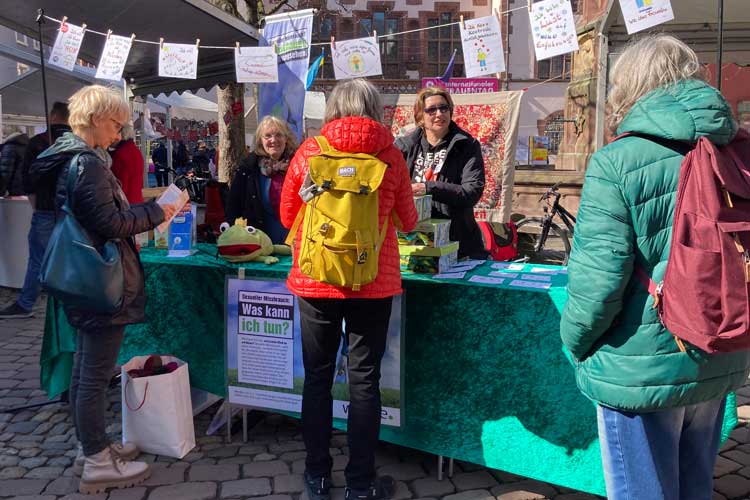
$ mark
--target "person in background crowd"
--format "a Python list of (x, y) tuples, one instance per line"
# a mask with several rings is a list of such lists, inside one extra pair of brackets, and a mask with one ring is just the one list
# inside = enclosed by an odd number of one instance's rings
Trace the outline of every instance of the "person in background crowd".
[(282, 225), (279, 219), (279, 208), (282, 188), (289, 163), (297, 148), (297, 140), (285, 122), (276, 117), (266, 116), (259, 123), (256, 135), (255, 150), (242, 161), (231, 185), (226, 212), (227, 221), (233, 225), (236, 218), (241, 217), (246, 218), (247, 224), (263, 230), (275, 244), (283, 244), (288, 232)]
[(199, 140), (197, 149), (193, 157), (193, 169), (196, 176), (200, 177), (209, 178), (209, 164), (210, 160), (205, 142)]
[(439, 87), (429, 87), (419, 91), (414, 107), (414, 117), (417, 129), (409, 135), (398, 139), (395, 144), (402, 152), (410, 169), (413, 196), (432, 195), (432, 217), (451, 219), (450, 240), (459, 242), (458, 258), (487, 259), (481, 231), (474, 217), (473, 209), (481, 197), (485, 183), (484, 165), (480, 143), (452, 120), (454, 107), (450, 93)]
[(163, 142), (159, 142), (157, 146), (152, 153), (151, 158), (154, 165), (154, 172), (158, 187), (167, 186), (169, 182), (168, 179), (168, 152)]
[[(77, 330), (77, 346), (70, 389), (71, 413), (81, 448), (77, 463), (84, 462), (79, 488), (80, 493), (89, 494), (102, 492), (109, 488), (129, 486), (143, 482), (151, 474), (147, 463), (126, 461), (138, 452), (131, 444), (111, 443), (106, 435), (105, 414), (109, 382), (113, 373), (126, 325), (143, 322), (145, 313), (145, 293), (143, 272), (133, 239), (134, 235), (151, 229), (176, 212), (177, 207), (170, 205), (160, 206), (155, 202), (130, 206), (110, 168), (111, 160), (105, 149), (121, 139), (121, 130), (131, 117), (128, 104), (116, 90), (93, 84), (79, 90), (70, 99), (70, 122), (73, 132), (66, 132), (31, 164), (30, 175), (37, 177), (57, 175), (55, 207), (59, 212), (67, 197), (67, 178), (72, 158), (78, 154), (79, 176), (73, 191), (72, 213), (98, 247), (111, 240), (116, 241), (122, 263), (124, 282), (123, 304), (115, 314), (104, 314), (63, 305), (68, 323)], [(71, 279), (76, 279), (75, 271), (71, 270)]]
[(25, 152), (29, 142), (29, 138), (25, 133), (17, 132), (10, 135), (0, 147), (0, 196), (19, 196), (24, 194), (23, 185), (23, 165)]
[(143, 203), (144, 199), (142, 194), (144, 173), (144, 158), (134, 141), (135, 132), (131, 122), (125, 123), (121, 132), (122, 140), (114, 145), (111, 151), (112, 163), (111, 171), (120, 182), (123, 191), (130, 204), (138, 204)]
[(177, 146), (174, 150), (173, 157), (173, 163), (176, 171), (179, 176), (185, 173), (187, 169), (189, 160), (188, 150), (183, 141), (179, 141)]
[[(29, 171), (31, 164), (43, 150), (49, 147), (49, 135), (46, 131), (31, 138), (24, 154), (23, 169), (23, 190), (28, 195), (34, 209), (28, 235), (29, 255), (24, 283), (17, 300), (0, 311), (0, 319), (27, 318), (33, 315), (32, 309), (39, 295), (41, 288), (38, 278), (42, 260), (56, 221), (54, 203), (56, 180), (56, 172), (41, 176), (32, 176)], [(71, 128), (68, 125), (68, 104), (61, 102), (54, 102), (49, 117), (52, 140), (56, 140)]]
[[(302, 431), (307, 453), (305, 465), (304, 481), (310, 500), (329, 500), (330, 494), (332, 459), (329, 450), (332, 425), (332, 388), (336, 367), (336, 358), (343, 330), (348, 339), (348, 363), (350, 402), (348, 417), (349, 460), (345, 470), (345, 499), (376, 500), (390, 498), (394, 490), (394, 480), (388, 476), (376, 477), (375, 454), (381, 421), (380, 366), (385, 349), (393, 297), (402, 293), (399, 257), (393, 213), (400, 221), (405, 232), (415, 228), (417, 216), (411, 193), (409, 174), (402, 156), (394, 146), (390, 129), (383, 125), (383, 103), (377, 89), (363, 78), (340, 82), (332, 92), (326, 106), (325, 124), (321, 132), (331, 146), (339, 151), (371, 153), (389, 165), (378, 191), (379, 225), (388, 224), (387, 233), (378, 257), (378, 273), (375, 280), (357, 291), (320, 282), (302, 273), (299, 267), (299, 245), (294, 247), (294, 264), (287, 280), (288, 289), (297, 296), (301, 318), (303, 361), (305, 372), (302, 407)], [(320, 147), (314, 137), (305, 141), (294, 156), (288, 170), (281, 195), (281, 223), (290, 228), (304, 205), (299, 193), (309, 170), (308, 159), (320, 153)], [(299, 241), (305, 222), (304, 218), (295, 237)]]
[(599, 436), (608, 499), (615, 500), (711, 499), (713, 494), (713, 470), (719, 446), (726, 395), (746, 383), (750, 366), (750, 351), (711, 355), (693, 347), (682, 353), (671, 333), (660, 323), (652, 298), (633, 270), (639, 267), (657, 283), (662, 279), (669, 254), (676, 192), (684, 152), (663, 143), (665, 139), (693, 146), (701, 136), (720, 146), (731, 142), (738, 129), (731, 109), (719, 91), (704, 81), (704, 69), (695, 52), (673, 36), (657, 35), (634, 42), (619, 56), (611, 71), (611, 87), (607, 101), (609, 127), (614, 136), (629, 133), (652, 135), (656, 139), (634, 136), (622, 138), (595, 152), (587, 168), (569, 264), (568, 298), (561, 320), (561, 338), (574, 361), (578, 388), (597, 404)]

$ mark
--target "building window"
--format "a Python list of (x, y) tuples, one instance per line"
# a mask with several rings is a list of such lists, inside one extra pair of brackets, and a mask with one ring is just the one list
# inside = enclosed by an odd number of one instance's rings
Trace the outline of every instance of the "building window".
[(27, 73), (30, 69), (31, 68), (27, 65), (19, 62), (16, 63), (17, 71), (17, 76), (21, 76)]
[(319, 55), (321, 50), (325, 50), (326, 54), (324, 58), (324, 63), (323, 67), (319, 69), (317, 79), (334, 78), (331, 60), (330, 47), (329, 42), (333, 33), (334, 19), (330, 16), (321, 17), (317, 15), (314, 19), (312, 38), (312, 43), (326, 43), (321, 47), (313, 47), (311, 53), (311, 64)]
[(444, 73), (453, 54), (457, 49), (453, 70), (451, 77), (462, 77), (464, 72), (463, 63), (463, 55), (461, 47), (460, 29), (458, 24), (446, 25), (458, 21), (458, 13), (443, 12), (437, 17), (432, 17), (427, 19), (427, 27), (441, 26), (426, 30), (427, 36), (426, 72), (425, 77), (439, 77)]
[(36, 39), (32, 39), (33, 44), (33, 48), (38, 51), (40, 50), (40, 44), (38, 40)]
[(537, 78), (542, 80), (553, 79), (569, 79), (570, 75), (567, 73), (571, 70), (572, 64), (572, 54), (563, 54), (565, 55), (558, 56), (540, 61), (537, 62)]
[(380, 38), (384, 35), (391, 34), (399, 32), (399, 18), (388, 18), (385, 12), (373, 12), (371, 17), (365, 18), (361, 18), (359, 22), (360, 30), (359, 36), (364, 37), (369, 37), (376, 33), (379, 38), (380, 51), (383, 74), (387, 78), (401, 78), (404, 68), (401, 67), (399, 53), (399, 44), (398, 37)]
[(15, 37), (17, 44), (25, 46), (28, 46), (28, 39), (26, 35), (21, 33), (15, 32)]

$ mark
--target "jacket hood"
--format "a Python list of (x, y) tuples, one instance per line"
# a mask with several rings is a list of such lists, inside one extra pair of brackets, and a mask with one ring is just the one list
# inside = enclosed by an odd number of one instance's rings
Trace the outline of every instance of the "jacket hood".
[(706, 137), (714, 144), (721, 145), (729, 143), (737, 132), (737, 124), (733, 116), (731, 108), (719, 91), (701, 80), (685, 80), (667, 88), (656, 89), (639, 99), (625, 116), (617, 131), (618, 135), (628, 132), (638, 132), (668, 139), (686, 142), (695, 142), (701, 137)]
[(354, 116), (350, 116), (331, 121), (322, 128), (321, 133), (328, 141), (331, 146), (340, 151), (359, 153), (376, 153), (383, 150), (393, 144), (393, 137), (389, 128), (369, 118)]
[(111, 159), (107, 153), (103, 150), (90, 148), (87, 143), (71, 132), (66, 132), (56, 140), (54, 144), (41, 153), (33, 163), (30, 168), (31, 175), (42, 175), (59, 167), (61, 163), (69, 161), (75, 154), (87, 152), (95, 156), (108, 166), (111, 165)]

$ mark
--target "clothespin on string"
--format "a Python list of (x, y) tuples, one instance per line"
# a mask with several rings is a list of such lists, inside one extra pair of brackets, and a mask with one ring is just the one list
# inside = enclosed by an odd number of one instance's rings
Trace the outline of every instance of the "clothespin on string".
[(196, 41), (196, 50), (200, 49), (199, 48), (200, 42), (200, 38), (197, 38)]
[(108, 28), (106, 36), (106, 40), (109, 40), (112, 34), (112, 30)]
[(136, 38), (136, 34), (134, 33), (132, 33), (131, 36), (131, 43), (133, 43), (134, 42)]
[(60, 28), (62, 28), (65, 24), (68, 18), (67, 16), (63, 16), (60, 22)]
[(459, 18), (459, 20), (461, 28), (465, 30), (464, 16), (462, 15), (460, 15)]
[(335, 50), (335, 38), (332, 34), (330, 43), (332, 51), (333, 53)]
[(81, 26), (82, 32), (85, 32), (87, 27), (87, 25), (84, 21)]
[(277, 43), (275, 40), (272, 44), (273, 49), (274, 53), (278, 55), (279, 52), (278, 51)]
[(238, 41), (235, 42), (236, 49), (239, 55), (240, 53), (241, 55), (241, 51), (240, 42)]
[(164, 38), (160, 36), (159, 43), (160, 50), (163, 50)]
[(532, 6), (533, 0), (528, 0), (528, 10), (530, 14), (532, 11)]

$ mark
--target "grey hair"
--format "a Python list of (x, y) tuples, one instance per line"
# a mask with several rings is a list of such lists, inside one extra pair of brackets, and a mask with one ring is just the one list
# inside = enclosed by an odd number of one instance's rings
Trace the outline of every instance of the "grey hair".
[(129, 119), (123, 126), (121, 132), (121, 136), (122, 140), (135, 140), (135, 130), (132, 122)]
[(683, 80), (705, 80), (707, 75), (696, 54), (689, 46), (674, 36), (661, 34), (644, 37), (630, 43), (616, 61), (611, 70), (611, 87), (607, 100), (608, 115), (607, 124), (611, 131), (615, 132), (630, 109), (641, 97), (658, 88), (666, 88)]
[(324, 119), (324, 123), (348, 116), (359, 116), (366, 117), (378, 122), (383, 123), (383, 103), (379, 91), (365, 79), (353, 79), (340, 82), (335, 86), (327, 101)]

